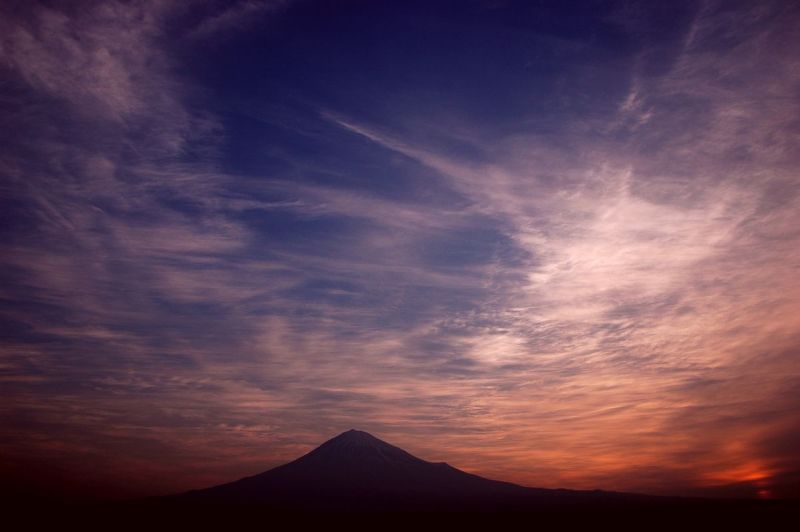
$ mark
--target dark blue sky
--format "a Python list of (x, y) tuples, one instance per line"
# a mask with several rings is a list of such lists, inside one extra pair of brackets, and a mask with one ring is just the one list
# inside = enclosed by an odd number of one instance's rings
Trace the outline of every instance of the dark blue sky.
[(0, 33), (0, 462), (4, 475), (35, 484), (54, 467), (65, 482), (47, 489), (124, 493), (163, 493), (227, 480), (275, 466), (348, 427), (366, 429), (431, 460), (442, 460), (481, 474), (536, 486), (770, 496), (790, 493), (797, 483), (799, 284), (798, 88), (798, 10), (787, 2), (534, 2), (110, 1), (3, 2)]

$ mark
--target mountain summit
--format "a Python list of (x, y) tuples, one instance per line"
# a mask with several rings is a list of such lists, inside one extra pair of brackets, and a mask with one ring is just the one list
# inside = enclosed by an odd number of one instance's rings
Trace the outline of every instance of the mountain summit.
[(323, 461), (329, 460), (334, 461), (344, 461), (363, 460), (384, 462), (389, 461), (400, 461), (419, 460), (408, 453), (373, 436), (367, 432), (351, 429), (327, 441), (303, 458), (307, 460), (313, 459)]

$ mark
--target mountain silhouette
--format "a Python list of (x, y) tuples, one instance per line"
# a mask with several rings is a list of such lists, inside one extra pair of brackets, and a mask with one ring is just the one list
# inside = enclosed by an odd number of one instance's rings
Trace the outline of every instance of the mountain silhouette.
[(218, 530), (262, 528), (287, 529), (328, 529), (341, 526), (351, 530), (429, 530), (518, 529), (521, 522), (526, 527), (591, 530), (607, 527), (619, 530), (707, 528), (712, 529), (775, 529), (795, 520), (799, 510), (796, 501), (738, 500), (662, 497), (613, 492), (531, 488), (489, 479), (461, 471), (445, 463), (427, 462), (365, 432), (350, 429), (290, 463), (229, 483), (176, 495), (90, 505), (65, 506), (36, 499), (13, 502), (12, 513), (25, 523), (35, 521), (33, 528), (64, 528), (64, 523), (73, 523), (82, 530), (106, 530), (112, 525), (115, 529)]
[(458, 509), (558, 506), (566, 504), (601, 502), (605, 504), (645, 497), (627, 494), (529, 488), (506, 482), (492, 480), (462, 471), (442, 462), (428, 462), (362, 431), (348, 430), (294, 461), (259, 474), (233, 482), (176, 496), (179, 501), (226, 504), (257, 504), (280, 508), (298, 508), (315, 510), (405, 510), (413, 508)]

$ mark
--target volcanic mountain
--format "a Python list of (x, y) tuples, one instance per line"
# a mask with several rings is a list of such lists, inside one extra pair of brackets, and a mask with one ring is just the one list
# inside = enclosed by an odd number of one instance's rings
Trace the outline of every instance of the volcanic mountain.
[(798, 507), (793, 501), (696, 499), (659, 497), (611, 492), (538, 489), (483, 478), (441, 463), (424, 461), (365, 432), (350, 430), (332, 439), (298, 459), (265, 472), (230, 483), (173, 496), (72, 507), (45, 505), (38, 499), (12, 506), (22, 523), (35, 521), (33, 528), (59, 529), (72, 520), (80, 530), (106, 530), (110, 527), (134, 530), (228, 530), (260, 528), (289, 529), (328, 529), (341, 525), (349, 530), (424, 530), (517, 529), (521, 523), (541, 528), (593, 530), (606, 525), (616, 530), (667, 529), (703, 528), (714, 529), (776, 529), (796, 520)]
[(528, 488), (510, 483), (492, 480), (464, 472), (445, 463), (429, 462), (418, 458), (365, 432), (350, 429), (298, 459), (260, 474), (211, 488), (189, 492), (173, 498), (185, 502), (221, 504), (256, 504), (279, 508), (337, 510), (434, 508), (469, 509), (480, 508), (547, 506), (577, 503), (612, 502), (639, 496), (602, 492), (587, 492)]

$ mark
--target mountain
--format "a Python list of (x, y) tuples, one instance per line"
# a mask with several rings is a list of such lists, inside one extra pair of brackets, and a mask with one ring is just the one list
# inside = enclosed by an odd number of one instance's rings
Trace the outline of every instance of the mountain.
[(527, 488), (511, 483), (492, 480), (461, 471), (445, 463), (428, 462), (362, 431), (348, 430), (298, 459), (260, 474), (222, 485), (186, 493), (172, 499), (184, 502), (261, 505), (277, 508), (297, 508), (315, 510), (368, 510), (449, 509), (455, 510), (485, 508), (549, 507), (575, 503), (588, 504), (599, 503), (612, 504), (645, 496), (602, 492), (589, 492)]
[(349, 530), (469, 530), (481, 528), (497, 530), (525, 528), (593, 530), (608, 527), (617, 530), (674, 530), (678, 529), (751, 530), (777, 529), (797, 520), (800, 510), (795, 501), (672, 498), (609, 492), (538, 489), (492, 480), (464, 472), (447, 464), (424, 461), (365, 432), (350, 430), (332, 439), (298, 459), (265, 472), (230, 483), (167, 497), (72, 506), (35, 499), (24, 501), (0, 500), (10, 508), (10, 514), (33, 529), (61, 529), (73, 525), (82, 530), (170, 530), (305, 529), (325, 529), (345, 527)]

